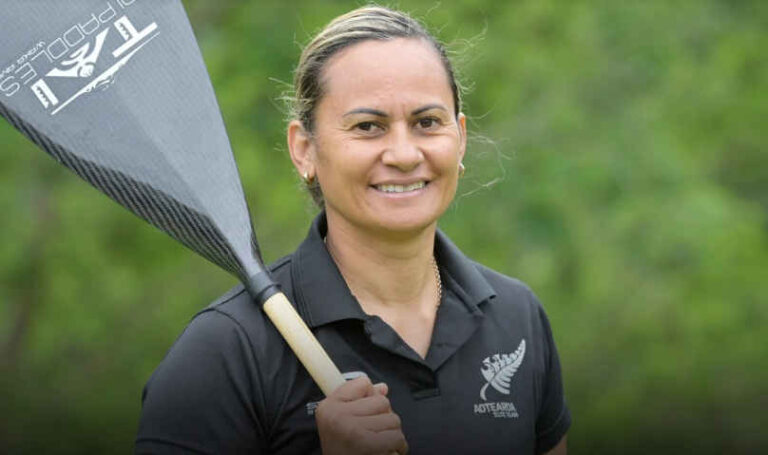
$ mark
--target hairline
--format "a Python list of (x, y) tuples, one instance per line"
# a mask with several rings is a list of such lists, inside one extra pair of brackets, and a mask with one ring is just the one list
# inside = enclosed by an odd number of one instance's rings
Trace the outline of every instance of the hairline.
[(318, 88), (318, 94), (311, 112), (310, 127), (308, 132), (313, 133), (317, 108), (327, 93), (327, 71), (330, 64), (348, 50), (360, 44), (371, 41), (389, 42), (399, 40), (411, 40), (423, 42), (435, 55), (438, 59), (450, 91), (451, 91), (451, 102), (453, 105), (454, 117), (458, 118), (461, 112), (458, 103), (458, 93), (454, 93), (452, 77), (445, 62), (437, 43), (430, 37), (419, 34), (410, 36), (388, 36), (376, 37), (372, 36), (358, 39), (343, 46), (337, 49), (326, 58), (319, 69), (317, 78)]

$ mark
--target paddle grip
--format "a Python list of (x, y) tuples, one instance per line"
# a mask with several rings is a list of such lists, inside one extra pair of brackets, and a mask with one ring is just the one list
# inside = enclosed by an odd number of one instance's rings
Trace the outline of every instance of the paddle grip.
[[(264, 302), (263, 309), (304, 366), (326, 396), (346, 382), (343, 376), (288, 300), (282, 292), (276, 292)], [(395, 451), (389, 455), (398, 455)]]
[(326, 396), (346, 382), (338, 369), (307, 326), (295, 310), (293, 306), (282, 292), (276, 292), (264, 302), (263, 309), (301, 362)]

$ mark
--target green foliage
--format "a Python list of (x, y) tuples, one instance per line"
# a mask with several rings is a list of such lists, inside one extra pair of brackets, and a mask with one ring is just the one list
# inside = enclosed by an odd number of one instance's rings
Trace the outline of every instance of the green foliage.
[[(768, 340), (765, 334), (768, 257), (768, 141), (761, 125), (768, 116), (766, 3), (758, 1), (639, 2), (466, 0), (441, 4), (424, 0), (399, 5), (419, 16), (454, 47), (469, 91), (464, 99), (473, 134), (459, 196), (440, 225), (471, 258), (530, 283), (547, 308), (560, 349), (568, 399), (575, 419), (568, 441), (573, 453), (749, 453), (768, 449), (768, 437), (760, 425), (766, 406)], [(0, 233), (0, 346), (2, 350), (0, 448), (20, 452), (129, 452), (140, 406), (141, 387), (190, 317), (236, 281), (126, 212), (64, 170), (3, 122), (0, 126)], [(291, 252), (303, 236), (314, 213), (284, 150), (284, 110), (279, 100), (303, 44), (314, 30), (360, 2), (186, 2), (223, 111), (266, 261)]]

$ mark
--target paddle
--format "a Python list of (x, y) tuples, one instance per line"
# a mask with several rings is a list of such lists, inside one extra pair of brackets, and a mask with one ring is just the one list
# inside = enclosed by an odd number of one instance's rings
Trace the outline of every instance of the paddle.
[(344, 382), (341, 374), (265, 270), (225, 128), (209, 78), (187, 18), (180, 0), (6, 0), (0, 7), (0, 115), (61, 164), (129, 210), (241, 280), (252, 297), (259, 303), (326, 395)]

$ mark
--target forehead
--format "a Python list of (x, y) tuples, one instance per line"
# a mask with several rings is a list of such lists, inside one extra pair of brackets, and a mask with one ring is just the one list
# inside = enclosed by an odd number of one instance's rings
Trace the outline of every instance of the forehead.
[(344, 49), (330, 59), (323, 70), (322, 81), (324, 94), (321, 103), (338, 108), (369, 106), (384, 107), (391, 103), (409, 104), (442, 103), (448, 109), (452, 109), (452, 93), (447, 73), (438, 53), (431, 44), (419, 38), (399, 38), (392, 40), (367, 40)]

